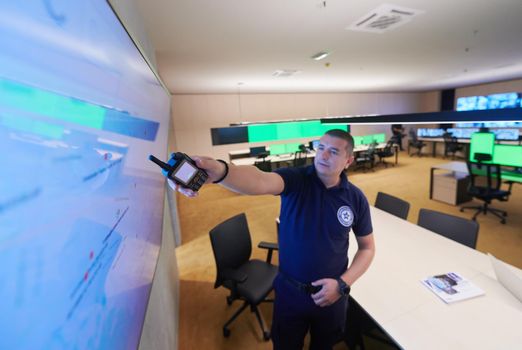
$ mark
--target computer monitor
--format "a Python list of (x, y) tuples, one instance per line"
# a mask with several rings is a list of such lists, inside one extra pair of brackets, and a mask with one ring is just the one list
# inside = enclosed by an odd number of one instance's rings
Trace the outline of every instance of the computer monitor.
[(285, 144), (273, 144), (269, 146), (269, 149), (270, 155), (276, 155), (283, 154), (287, 153)]
[(445, 130), (440, 128), (420, 128), (418, 129), (417, 130), (417, 136), (421, 138), (437, 138), (442, 137), (445, 132)]
[(250, 156), (252, 157), (256, 157), (261, 154), (264, 153), (266, 153), (266, 146), (259, 146), (257, 147), (250, 147)]
[(469, 158), (471, 161), (475, 161), (475, 153), (479, 153), (493, 155), (493, 153), (495, 142), (495, 135), (492, 133), (487, 133), (475, 132), (471, 137)]
[(377, 143), (385, 143), (386, 141), (386, 134), (384, 133), (380, 133), (378, 134), (374, 134), (373, 137), (373, 141)]
[(494, 129), (490, 130), (496, 135), (496, 140), (512, 141), (516, 141), (519, 140), (519, 130), (517, 129)]
[(362, 137), (362, 144), (367, 145), (372, 144), (374, 141), (373, 135), (365, 135), (363, 136)]
[(309, 142), (309, 149), (312, 150), (317, 150), (318, 146), (319, 146), (320, 140), (314, 140)]
[(493, 163), (498, 164), (505, 166), (509, 166), (513, 167), (522, 168), (522, 146), (518, 145), (495, 144), (494, 146), (493, 159)]
[(363, 136), (353, 136), (354, 142), (354, 146), (358, 146), (363, 144)]

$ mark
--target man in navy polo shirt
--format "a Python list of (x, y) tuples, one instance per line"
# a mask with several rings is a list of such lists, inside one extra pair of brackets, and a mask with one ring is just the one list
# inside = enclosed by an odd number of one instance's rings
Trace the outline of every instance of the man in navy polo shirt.
[[(301, 168), (282, 168), (270, 173), (260, 171), (252, 166), (239, 166), (227, 165), (224, 161), (203, 157), (194, 157), (199, 167), (206, 170), (209, 175), (209, 182), (216, 182), (235, 192), (252, 195), (261, 194), (281, 195), (281, 204), (279, 234), (279, 273), (274, 283), (275, 295), (272, 335), (274, 349), (302, 349), (306, 333), (310, 330), (310, 349), (331, 349), (344, 329), (348, 293), (352, 284), (367, 270), (374, 256), (375, 248), (368, 202), (363, 193), (348, 181), (344, 171), (353, 163), (353, 138), (345, 130), (329, 130), (321, 139), (313, 165)], [(358, 250), (349, 268), (347, 255), (349, 233), (352, 228), (358, 244)], [(170, 184), (187, 196), (196, 196), (194, 192)]]

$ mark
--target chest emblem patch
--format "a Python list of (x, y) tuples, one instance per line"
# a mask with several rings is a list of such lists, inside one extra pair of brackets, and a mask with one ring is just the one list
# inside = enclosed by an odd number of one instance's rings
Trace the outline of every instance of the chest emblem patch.
[(347, 206), (343, 206), (338, 209), (337, 216), (338, 219), (341, 224), (346, 227), (350, 227), (352, 225), (354, 217), (352, 210)]

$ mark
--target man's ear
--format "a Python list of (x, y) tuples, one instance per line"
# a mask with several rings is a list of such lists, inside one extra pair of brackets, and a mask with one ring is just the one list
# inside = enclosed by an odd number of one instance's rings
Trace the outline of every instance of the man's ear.
[(350, 157), (349, 155), (349, 157), (346, 164), (345, 165), (345, 169), (349, 169), (347, 168), (353, 163), (355, 158), (354, 157), (352, 154)]

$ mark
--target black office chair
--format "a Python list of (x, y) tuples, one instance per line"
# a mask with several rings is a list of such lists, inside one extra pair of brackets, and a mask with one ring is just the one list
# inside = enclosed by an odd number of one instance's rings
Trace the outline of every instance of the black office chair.
[(272, 170), (272, 165), (270, 160), (268, 160), (265, 158), (259, 159), (254, 162), (254, 166), (255, 166), (262, 171), (267, 172), (271, 172)]
[(402, 219), (406, 220), (409, 212), (410, 207), (409, 203), (401, 199), (391, 195), (382, 192), (378, 192), (375, 203), (375, 207), (385, 211)]
[(475, 221), (470, 220), (455, 216), (427, 209), (420, 209), (418, 221), (418, 225), (469, 247), (475, 249), (478, 236), (479, 224)]
[(443, 134), (444, 144), (445, 145), (444, 152), (444, 157), (448, 157), (449, 154), (451, 154), (453, 161), (455, 158), (455, 154), (460, 151), (463, 151), (463, 145), (462, 145), (458, 143), (458, 139), (455, 137), (450, 133), (447, 132)]
[(375, 143), (371, 143), (366, 151), (358, 152), (355, 157), (355, 169), (353, 170), (363, 169), (365, 173), (368, 169), (373, 171), (374, 170), (375, 158), (375, 148), (376, 144)]
[(307, 152), (302, 150), (301, 150), (294, 152), (293, 167), (301, 167), (306, 165), (307, 157)]
[(490, 154), (475, 153), (475, 158), (478, 162), (473, 162), (467, 161), (467, 165), (470, 178), (470, 184), (468, 188), (468, 194), (484, 202), (481, 206), (465, 206), (460, 208), (461, 213), (466, 209), (475, 209), (476, 211), (471, 220), (476, 220), (477, 216), (481, 213), (485, 215), (489, 212), (501, 219), (502, 224), (506, 223), (507, 212), (499, 209), (493, 208), (489, 206), (492, 200), (507, 201), (511, 192), (500, 189), (502, 182), (500, 165), (483, 163), (485, 161), (491, 161), (492, 158)]
[(426, 146), (426, 144), (419, 140), (418, 140), (416, 132), (414, 129), (410, 129), (409, 132), (409, 138), (408, 149), (408, 153), (411, 157), (410, 150), (410, 148), (416, 148), (417, 150), (416, 154), (420, 157), (422, 156), (422, 148)]
[(226, 304), (230, 305), (234, 300), (239, 299), (244, 301), (243, 305), (234, 314), (223, 326), (223, 334), (225, 338), (231, 334), (228, 326), (249, 306), (256, 316), (262, 330), (264, 340), (270, 340), (270, 333), (257, 307), (262, 302), (273, 301), (266, 299), (271, 290), (273, 282), (278, 272), (277, 266), (272, 265), (270, 260), (273, 250), (277, 250), (277, 244), (262, 242), (257, 247), (268, 249), (267, 262), (255, 259), (250, 260), (251, 250), (251, 239), (245, 214), (241, 213), (219, 224), (210, 231), (210, 238), (217, 268), (217, 274), (214, 289), (223, 286), (231, 291)]
[[(385, 167), (389, 166), (388, 165), (388, 164), (385, 160), (385, 158), (391, 157), (395, 155), (394, 147), (395, 141), (392, 139), (390, 139), (382, 150), (378, 150), (377, 149), (376, 154), (379, 158), (379, 163), (384, 164)], [(391, 165), (394, 166), (394, 164)]]

